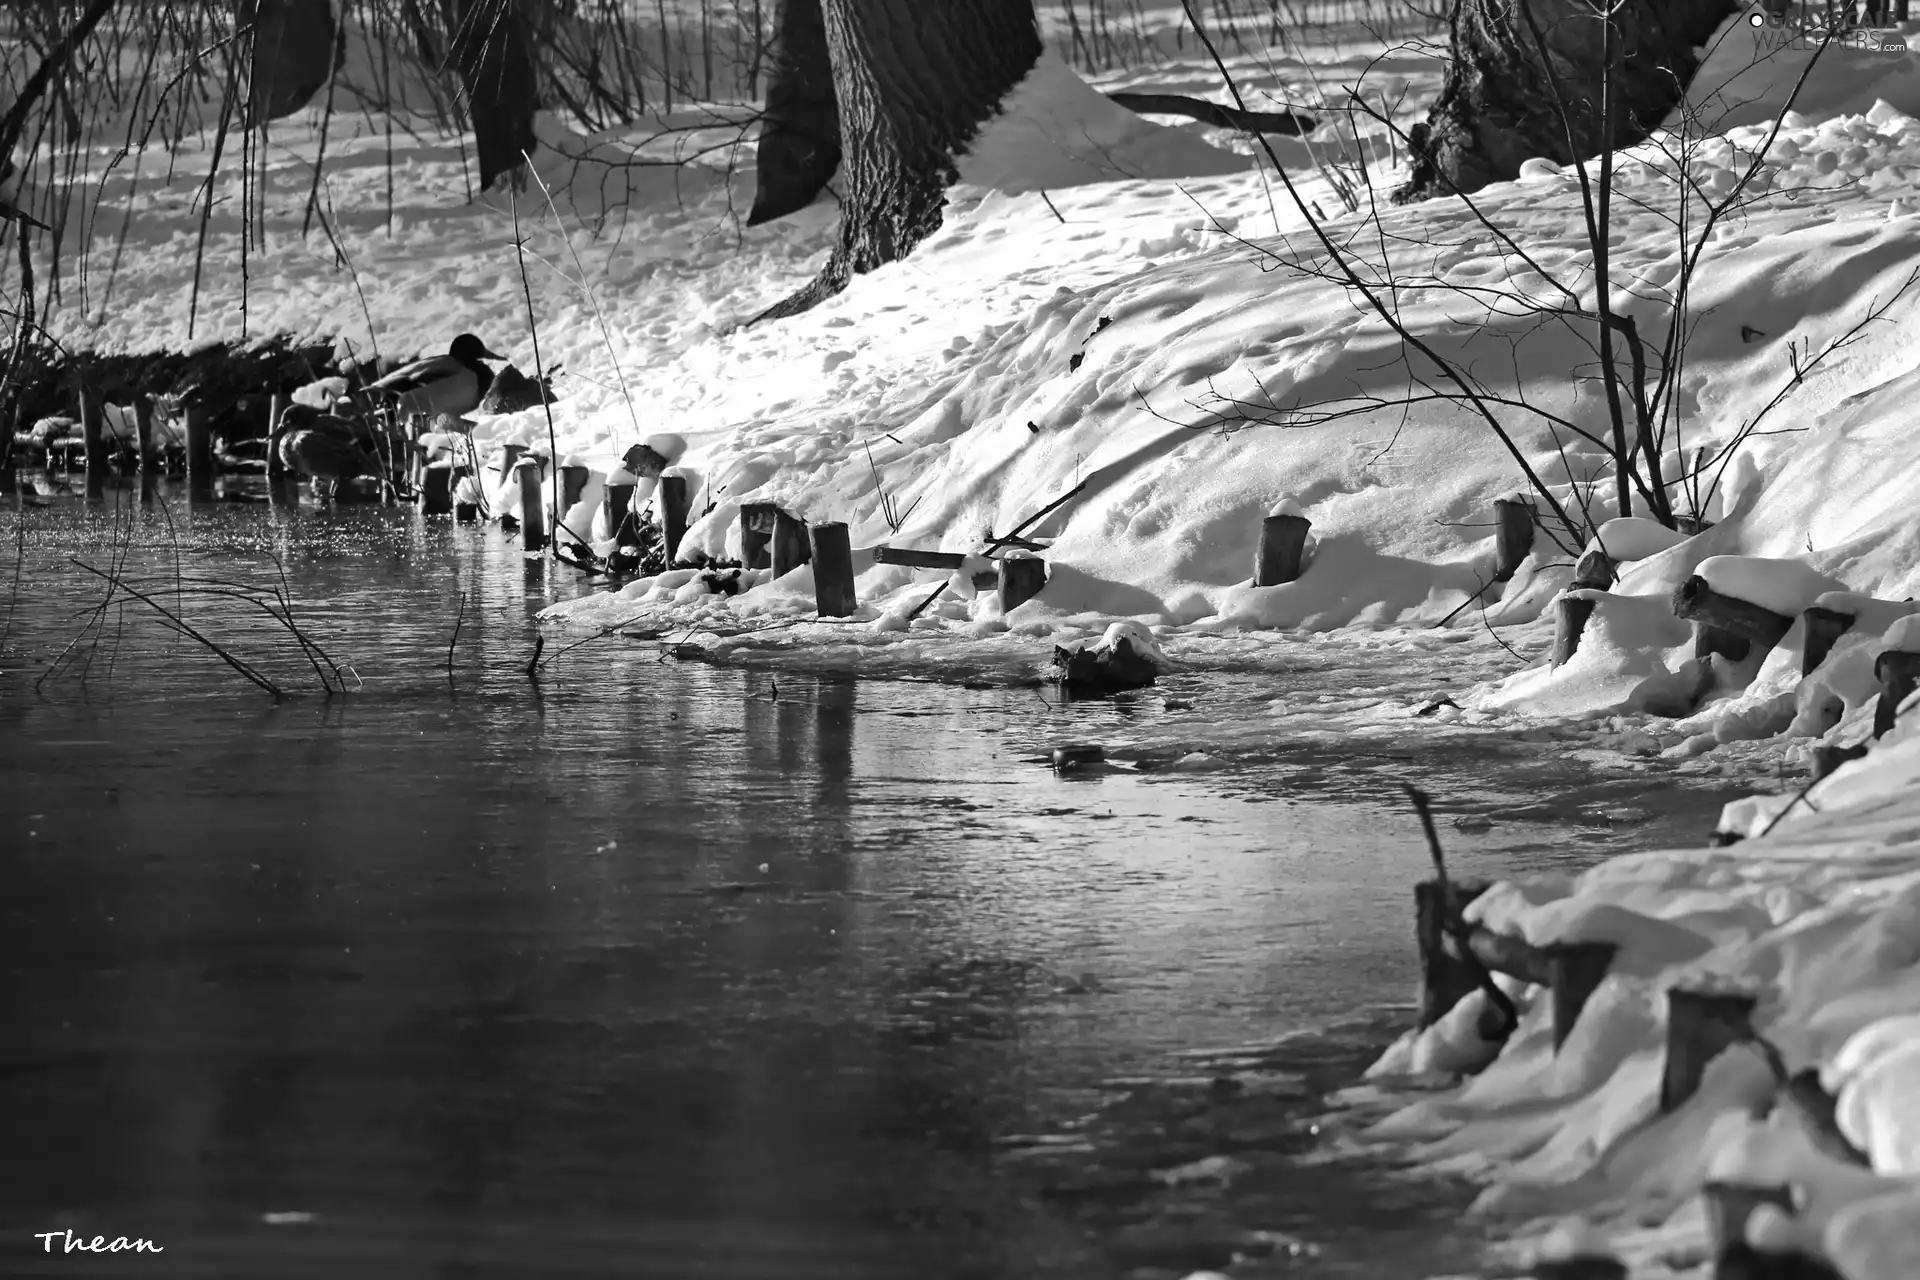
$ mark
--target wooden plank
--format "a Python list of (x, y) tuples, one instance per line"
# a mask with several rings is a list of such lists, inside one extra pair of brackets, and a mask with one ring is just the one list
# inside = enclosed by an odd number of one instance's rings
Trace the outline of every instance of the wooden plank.
[(874, 563), (900, 565), (917, 568), (955, 570), (961, 567), (966, 558), (963, 554), (893, 547), (883, 545), (873, 548)]

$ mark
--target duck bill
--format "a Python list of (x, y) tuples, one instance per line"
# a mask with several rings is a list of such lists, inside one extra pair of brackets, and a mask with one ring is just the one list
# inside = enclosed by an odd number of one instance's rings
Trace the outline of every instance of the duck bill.
[(492, 351), (483, 344), (479, 353), (481, 357), (492, 360), (503, 361), (507, 360), (508, 358)]

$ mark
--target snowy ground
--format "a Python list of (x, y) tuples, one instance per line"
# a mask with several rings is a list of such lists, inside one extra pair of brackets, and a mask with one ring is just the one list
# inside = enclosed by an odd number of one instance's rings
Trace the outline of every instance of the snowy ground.
[[(763, 229), (741, 226), (753, 179), (731, 105), (685, 111), (635, 153), (633, 137), (583, 139), (549, 127), (538, 189), (518, 203), (541, 360), (565, 368), (552, 425), (560, 453), (595, 470), (570, 524), (590, 536), (602, 485), (629, 446), (663, 432), (681, 436), (698, 518), (680, 554), (737, 555), (743, 500), (851, 526), (860, 608), (850, 621), (815, 622), (810, 569), (724, 597), (681, 570), (553, 610), (557, 628), (673, 635), (722, 660), (996, 679), (1035, 675), (1057, 642), (1097, 635), (1118, 618), (1148, 626), (1171, 662), (1197, 670), (1283, 673), (1315, 632), (1365, 628), (1433, 672), (1465, 637), (1496, 627), (1515, 657), (1475, 644), (1447, 704), (1414, 714), (1434, 688), (1370, 692), (1334, 712), (1359, 732), (1560, 732), (1647, 766), (1757, 773), (1802, 764), (1811, 742), (1852, 743), (1868, 735), (1879, 651), (1920, 645), (1900, 620), (1920, 574), (1909, 422), (1920, 374), (1912, 271), (1920, 252), (1920, 54), (1828, 49), (1765, 152), (1764, 191), (1711, 237), (1693, 291), (1677, 459), (1727, 441), (1785, 388), (1789, 394), (1701, 502), (1713, 528), (1689, 539), (1609, 525), (1600, 540), (1624, 568), (1570, 663), (1545, 667), (1553, 604), (1578, 551), (1542, 539), (1514, 579), (1433, 632), (1492, 576), (1492, 504), (1522, 477), (1484, 426), (1450, 404), (1407, 404), (1399, 340), (1326, 279), (1304, 218), (1243, 140), (1192, 125), (1153, 125), (1103, 102), (1056, 62), (1043, 64), (968, 160), (939, 234), (804, 317), (747, 329), (740, 322), (811, 278), (832, 239), (831, 201)], [(1611, 978), (1558, 1058), (1543, 1042), (1543, 1001), (1489, 1070), (1390, 1119), (1374, 1137), (1489, 1180), (1486, 1207), (1528, 1218), (1574, 1213), (1602, 1219), (1648, 1275), (1702, 1263), (1696, 1187), (1718, 1152), (1766, 1145), (1719, 1118), (1767, 1091), (1757, 1058), (1728, 1054), (1689, 1109), (1649, 1119), (1669, 981), (1694, 973), (1763, 987), (1761, 1025), (1796, 1067), (1830, 1062), (1850, 1033), (1884, 1014), (1920, 1011), (1910, 904), (1920, 873), (1920, 736), (1906, 732), (1830, 780), (1764, 840), (1609, 863), (1575, 882), (1499, 890), (1513, 928), (1542, 911), (1539, 941), (1611, 919), (1630, 953), (1652, 936), (1698, 943), (1642, 955)], [(300, 231), (317, 145), (313, 120), (287, 121), (264, 152), (265, 246), (241, 251), (239, 177), (221, 178), (198, 286), (193, 266), (208, 148), (99, 163), (75, 188), (86, 216), (68, 230), (55, 331), (73, 345), (138, 349), (281, 331), (410, 355), (470, 329), (531, 372), (533, 340), (508, 202), (471, 198), (458, 140), (353, 114), (334, 122), (320, 195), (329, 233)], [(1517, 397), (1593, 430), (1604, 409), (1574, 340), (1474, 299), (1542, 289), (1541, 269), (1593, 286), (1575, 179), (1544, 163), (1475, 200), (1523, 258), (1456, 203), (1344, 215), (1327, 168), (1342, 149), (1388, 184), (1395, 155), (1385, 127), (1364, 121), (1344, 144), (1275, 140), (1305, 199), (1423, 285), (1400, 298), (1407, 327)], [(1802, 680), (1800, 625), (1764, 659), (1719, 670), (1705, 706), (1685, 706), (1703, 674), (1667, 597), (1696, 571), (1724, 590), (1791, 615), (1833, 592), (1860, 619), (1819, 671)], [(1231, 61), (1253, 105), (1320, 104), (1355, 83), (1405, 125), (1438, 88), (1440, 64), (1425, 52), (1354, 41)], [(1805, 57), (1786, 53), (1750, 70), (1756, 45), (1742, 18), (1723, 32), (1694, 92), (1715, 131), (1691, 175), (1709, 189), (1764, 143)], [(1610, 285), (1637, 320), (1657, 324), (1682, 262), (1674, 175), (1650, 146), (1622, 161)], [(1009, 614), (965, 583), (909, 623), (940, 575), (872, 563), (877, 543), (972, 553), (1078, 485), (1077, 497), (1027, 533), (1049, 544), (1047, 589)], [(1892, 1102), (1920, 1040), (1906, 1030), (1857, 1077), (1855, 1115), (1880, 1173), (1916, 1172), (1911, 1113)], [(1269, 589), (1248, 581), (1262, 516), (1287, 499), (1313, 521), (1305, 576)], [(1855, 1256), (1899, 1237), (1904, 1202), (1838, 1215), (1825, 1243), (1852, 1280), (1920, 1274)], [(1598, 454), (1528, 419), (1514, 426), (1521, 453), (1561, 494), (1601, 473)], [(1190, 47), (1100, 85), (1219, 93), (1211, 67)], [(1305, 725), (1202, 712), (1185, 740), (1226, 750)], [(1450, 1022), (1381, 1068), (1457, 1068), (1475, 1053)], [(548, 420), (539, 412), (480, 421), (475, 441), (547, 446)], [(1877, 305), (1886, 315), (1796, 385), (1793, 360), (1845, 333)], [(1862, 1187), (1819, 1174), (1798, 1230), (1819, 1236), (1831, 1186)]]

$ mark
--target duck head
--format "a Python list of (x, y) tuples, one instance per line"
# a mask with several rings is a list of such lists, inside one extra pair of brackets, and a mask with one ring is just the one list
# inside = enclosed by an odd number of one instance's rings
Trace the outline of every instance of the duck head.
[(449, 355), (465, 363), (471, 363), (482, 359), (501, 360), (507, 359), (488, 349), (481, 339), (471, 333), (463, 333), (454, 339), (449, 348)]

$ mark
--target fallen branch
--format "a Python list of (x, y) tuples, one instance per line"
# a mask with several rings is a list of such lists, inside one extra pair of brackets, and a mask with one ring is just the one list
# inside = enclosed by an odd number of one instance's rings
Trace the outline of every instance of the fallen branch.
[[(1081, 482), (1027, 519), (1009, 533), (993, 539), (982, 554), (990, 556), (994, 552), (1014, 543), (1022, 533), (1084, 490), (1089, 481), (1083, 480)], [(907, 615), (907, 621), (912, 621), (930, 606), (946, 591), (948, 583), (944, 581), (934, 591)]]
[(1289, 112), (1263, 112), (1230, 106), (1184, 95), (1112, 92), (1105, 95), (1118, 105), (1136, 113), (1181, 115), (1215, 127), (1233, 129), (1252, 133), (1297, 136), (1316, 127), (1317, 122), (1313, 117)]

